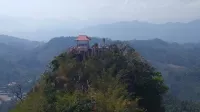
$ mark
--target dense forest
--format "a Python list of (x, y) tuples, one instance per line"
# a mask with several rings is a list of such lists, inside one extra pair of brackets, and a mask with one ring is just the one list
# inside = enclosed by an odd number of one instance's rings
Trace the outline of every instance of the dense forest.
[(164, 81), (160, 73), (155, 71), (153, 67), (152, 67), (142, 58), (138, 54), (134, 49), (122, 43), (114, 44), (109, 46), (109, 49), (107, 49), (99, 55), (90, 56), (86, 59), (82, 61), (77, 59), (77, 54), (71, 53), (63, 53), (57, 57), (51, 62), (50, 69), (42, 75), (42, 80), (40, 80), (38, 85), (29, 94), (25, 100), (17, 105), (16, 109), (13, 110), (13, 112), (79, 112), (90, 112), (94, 111), (99, 112), (140, 112), (144, 111), (153, 112), (165, 112), (164, 108), (162, 95), (167, 92), (168, 88), (165, 86)]

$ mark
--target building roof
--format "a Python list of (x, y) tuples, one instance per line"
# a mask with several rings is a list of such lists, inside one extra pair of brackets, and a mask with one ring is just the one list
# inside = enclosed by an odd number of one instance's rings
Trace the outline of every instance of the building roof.
[(79, 35), (76, 40), (81, 41), (87, 41), (91, 40), (88, 36), (84, 35)]

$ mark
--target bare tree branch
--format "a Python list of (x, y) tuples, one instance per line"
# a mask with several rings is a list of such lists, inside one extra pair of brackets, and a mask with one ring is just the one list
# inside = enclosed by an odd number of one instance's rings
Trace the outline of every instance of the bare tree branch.
[(14, 86), (11, 91), (12, 91), (12, 92), (17, 98), (18, 99), (21, 101), (23, 101), (23, 95), (22, 88), (21, 84), (18, 84)]

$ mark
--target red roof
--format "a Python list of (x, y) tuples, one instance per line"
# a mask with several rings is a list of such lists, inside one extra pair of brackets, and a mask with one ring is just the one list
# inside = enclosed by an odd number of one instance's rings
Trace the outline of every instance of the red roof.
[(90, 39), (88, 36), (84, 35), (79, 35), (76, 40), (81, 41), (89, 41)]

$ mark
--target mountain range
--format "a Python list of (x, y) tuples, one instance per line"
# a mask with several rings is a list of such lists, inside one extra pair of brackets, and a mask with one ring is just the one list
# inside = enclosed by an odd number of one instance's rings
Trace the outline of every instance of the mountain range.
[(79, 32), (82, 33), (84, 33), (89, 35), (103, 37), (108, 37), (114, 39), (125, 40), (129, 40), (136, 39), (143, 40), (157, 38), (167, 41), (172, 42), (186, 43), (189, 42), (196, 42), (200, 41), (200, 20), (196, 20), (186, 23), (170, 23), (160, 24), (156, 24), (145, 22), (134, 21), (126, 22), (120, 22), (109, 24), (104, 24), (90, 27), (83, 29)]
[[(36, 40), (44, 40), (46, 41), (50, 39), (50, 37), (56, 37), (60, 36), (69, 35), (73, 36), (81, 34), (86, 34), (95, 37), (103, 37), (110, 38), (114, 40), (131, 40), (135, 39), (142, 40), (158, 38), (169, 42), (187, 43), (190, 42), (199, 42), (200, 40), (200, 20), (195, 20), (187, 23), (175, 22), (162, 23), (158, 24), (146, 22), (136, 21), (126, 21), (111, 23), (95, 25), (91, 25), (87, 26), (86, 24), (84, 28), (83, 27), (83, 26), (79, 27), (78, 25), (74, 26), (75, 28), (71, 29), (66, 27), (52, 26), (45, 27), (45, 29), (40, 29), (36, 30), (33, 32), (29, 31), (19, 32), (7, 33), (14, 35), (25, 38), (30, 38)], [(64, 22), (63, 22), (61, 26), (68, 26), (68, 23)]]
[(3, 44), (9, 45), (9, 46), (22, 49), (26, 50), (27, 49), (31, 49), (36, 47), (40, 45), (41, 43), (42, 45), (42, 42), (34, 41), (32, 41), (24, 39), (11, 36), (5, 35), (0, 35), (0, 43)]

